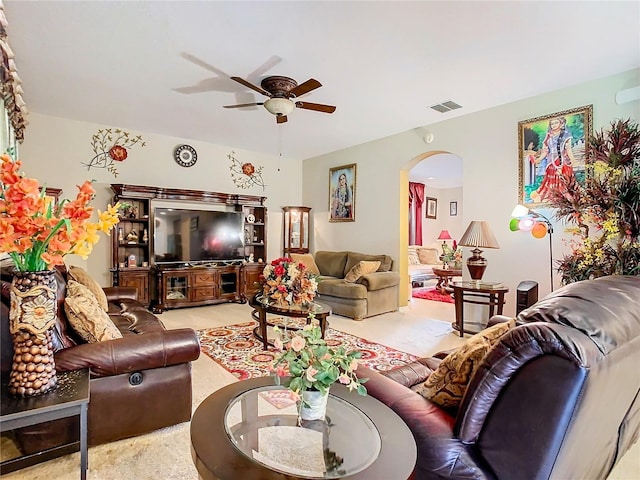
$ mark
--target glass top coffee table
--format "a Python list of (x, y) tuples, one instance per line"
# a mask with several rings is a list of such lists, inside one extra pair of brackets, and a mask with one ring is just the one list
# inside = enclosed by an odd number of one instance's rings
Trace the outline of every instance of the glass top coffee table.
[(332, 386), (327, 408), (327, 416), (325, 421), (303, 421), (299, 427), (297, 407), (284, 386), (275, 386), (273, 377), (262, 377), (232, 384), (217, 391), (203, 401), (194, 414), (191, 424), (192, 457), (201, 478), (227, 480), (243, 478), (278, 479), (321, 479), (344, 478), (361, 480), (379, 478), (407, 479), (414, 469), (416, 458), (416, 446), (411, 432), (401, 419), (387, 406), (370, 396), (362, 397), (338, 384)]
[[(306, 318), (308, 323), (308, 315), (313, 314), (321, 329), (323, 339), (328, 323), (327, 317), (331, 314), (331, 308), (327, 305), (316, 301), (304, 306), (300, 305), (279, 306), (265, 302), (262, 295), (259, 293), (249, 300), (249, 305), (254, 309), (252, 313), (252, 318), (258, 322), (258, 326), (254, 330), (255, 337), (262, 341), (264, 350), (268, 350), (269, 341), (267, 335), (268, 327), (275, 325), (268, 320), (267, 314), (272, 314), (284, 317)], [(299, 329), (291, 325), (287, 327), (291, 330)]]

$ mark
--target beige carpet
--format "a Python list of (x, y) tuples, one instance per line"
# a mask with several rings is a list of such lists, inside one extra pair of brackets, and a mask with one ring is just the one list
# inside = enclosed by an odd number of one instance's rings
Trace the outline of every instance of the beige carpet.
[[(191, 459), (189, 422), (137, 437), (90, 448), (88, 480), (199, 480)], [(341, 317), (333, 316), (329, 317), (333, 328), (366, 338), (415, 355), (423, 356), (456, 346), (462, 341), (454, 332), (442, 336), (440, 321), (451, 322), (454, 318), (453, 305), (425, 300), (413, 300), (407, 308), (400, 312), (387, 314), (357, 322)], [(167, 328), (179, 328), (185, 326), (200, 329), (232, 324), (247, 321), (250, 310), (246, 305), (225, 304), (208, 307), (190, 308), (165, 312), (161, 317)], [(2, 480), (77, 480), (79, 476), (79, 452), (2, 476)], [(204, 398), (223, 386), (236, 381), (235, 377), (204, 354), (193, 365), (193, 400), (194, 410)], [(640, 442), (625, 456), (608, 479), (612, 480), (640, 480)], [(4, 459), (10, 446), (4, 443), (0, 446)]]

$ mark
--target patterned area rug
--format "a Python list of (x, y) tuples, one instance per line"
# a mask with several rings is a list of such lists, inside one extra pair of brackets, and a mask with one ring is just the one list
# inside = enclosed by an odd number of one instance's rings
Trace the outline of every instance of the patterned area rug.
[[(252, 333), (258, 322), (252, 322), (201, 330), (197, 331), (203, 352), (240, 380), (263, 376), (270, 374), (270, 367), (277, 355), (272, 347), (265, 351), (261, 342)], [(344, 346), (347, 351), (357, 350), (362, 352), (360, 363), (375, 370), (382, 371), (411, 362), (417, 358), (416, 356), (390, 348), (328, 327), (325, 336), (328, 346)], [(273, 338), (273, 331), (268, 337)]]
[(412, 289), (412, 297), (417, 298), (435, 301), (450, 303), (454, 303), (454, 299), (448, 294), (442, 294), (434, 289), (434, 287), (426, 287), (420, 288)]

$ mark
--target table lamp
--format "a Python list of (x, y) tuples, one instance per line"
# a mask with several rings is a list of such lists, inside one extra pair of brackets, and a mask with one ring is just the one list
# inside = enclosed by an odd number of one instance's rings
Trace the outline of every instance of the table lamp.
[(445, 253), (446, 240), (451, 240), (452, 238), (449, 233), (448, 230), (442, 230), (437, 238), (439, 240), (443, 240), (443, 253)]
[(481, 256), (482, 250), (479, 248), (501, 248), (489, 226), (488, 222), (484, 221), (472, 221), (458, 243), (461, 246), (475, 247), (472, 251), (472, 255), (467, 261), (467, 266), (471, 277), (478, 285), (482, 277), (487, 266), (487, 260)]

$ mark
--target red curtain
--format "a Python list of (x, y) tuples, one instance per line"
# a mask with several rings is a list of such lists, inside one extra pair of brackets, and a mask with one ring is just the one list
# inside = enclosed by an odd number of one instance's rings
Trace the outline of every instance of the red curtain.
[(422, 207), (424, 200), (424, 195), (425, 185), (421, 183), (409, 182), (409, 201), (410, 217), (413, 222), (415, 233), (415, 237), (412, 242), (411, 235), (411, 220), (410, 223), (410, 229), (409, 236), (410, 244), (418, 245), (422, 245)]

